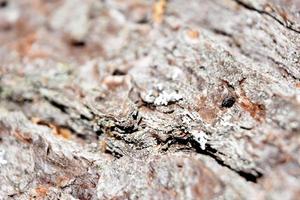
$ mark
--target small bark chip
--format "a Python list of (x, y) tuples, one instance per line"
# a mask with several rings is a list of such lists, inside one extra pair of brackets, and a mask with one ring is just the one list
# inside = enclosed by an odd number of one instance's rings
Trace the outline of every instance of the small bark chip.
[(231, 96), (228, 96), (224, 98), (222, 102), (221, 107), (229, 108), (233, 106), (236, 101), (236, 99), (235, 98)]

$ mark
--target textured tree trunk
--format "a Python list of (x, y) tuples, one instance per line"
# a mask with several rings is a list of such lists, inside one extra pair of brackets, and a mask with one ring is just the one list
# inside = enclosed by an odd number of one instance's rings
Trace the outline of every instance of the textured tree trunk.
[(299, 0), (159, 0), (155, 1), (83, 0), (13, 0), (0, 2), (0, 199), (205, 199), (298, 199), (300, 194), (300, 5)]

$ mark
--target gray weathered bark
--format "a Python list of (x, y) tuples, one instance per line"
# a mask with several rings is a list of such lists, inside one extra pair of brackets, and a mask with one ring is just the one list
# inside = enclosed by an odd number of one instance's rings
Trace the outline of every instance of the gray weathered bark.
[(300, 193), (300, 6), (298, 0), (184, 0), (133, 1), (60, 0), (54, 1), (12, 0), (1, 3), (0, 14), (0, 125), (0, 198), (5, 199), (297, 199)]

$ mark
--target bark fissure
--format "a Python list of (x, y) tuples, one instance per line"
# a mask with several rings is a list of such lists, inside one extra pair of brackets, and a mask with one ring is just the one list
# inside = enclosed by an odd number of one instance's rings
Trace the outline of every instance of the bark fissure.
[(300, 33), (300, 31), (296, 29), (295, 29), (289, 25), (287, 24), (286, 24), (280, 20), (275, 16), (274, 16), (268, 12), (263, 10), (258, 9), (246, 3), (241, 0), (233, 0), (237, 3), (246, 9), (252, 11), (254, 11), (260, 14), (266, 15), (270, 17), (280, 24), (281, 25), (289, 30), (290, 30), (298, 34)]

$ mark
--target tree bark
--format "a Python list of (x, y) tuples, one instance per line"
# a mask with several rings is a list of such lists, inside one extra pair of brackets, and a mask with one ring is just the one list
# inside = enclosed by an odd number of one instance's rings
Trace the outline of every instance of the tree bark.
[(21, 1), (2, 1), (0, 11), (0, 180), (0, 198), (7, 199), (297, 199), (300, 193), (300, 7), (298, 0), (204, 0), (110, 1), (82, 0), (42, 1), (25, 0)]

